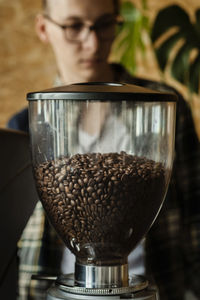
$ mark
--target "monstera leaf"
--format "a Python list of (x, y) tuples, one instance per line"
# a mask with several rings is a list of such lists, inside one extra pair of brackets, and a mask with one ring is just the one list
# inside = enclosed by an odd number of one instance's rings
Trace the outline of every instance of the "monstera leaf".
[[(199, 93), (200, 81), (200, 9), (196, 11), (196, 21), (192, 23), (187, 13), (180, 7), (175, 5), (162, 9), (157, 16), (153, 25), (151, 37), (155, 47), (156, 54), (160, 68), (164, 71), (168, 67), (170, 68), (172, 76), (181, 83), (187, 85), (192, 92)], [(174, 51), (174, 53), (171, 57), (172, 51)]]
[[(122, 2), (121, 6), (120, 13), (124, 21), (122, 25), (120, 26), (112, 49), (112, 53), (115, 58), (114, 60), (119, 62), (132, 74), (134, 74), (136, 69), (136, 51), (140, 50), (141, 53), (145, 54), (145, 47), (142, 36), (142, 31), (149, 31), (149, 24), (148, 19), (140, 10), (136, 8), (132, 2), (126, 1), (127, 2)], [(146, 8), (146, 1), (142, 0), (143, 10), (147, 9)]]

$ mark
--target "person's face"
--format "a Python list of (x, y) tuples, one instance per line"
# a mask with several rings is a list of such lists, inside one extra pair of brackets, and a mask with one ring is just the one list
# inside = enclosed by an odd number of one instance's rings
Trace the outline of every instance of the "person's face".
[[(59, 72), (62, 80), (67, 83), (87, 81), (101, 81), (105, 80), (108, 73), (108, 67), (107, 60), (109, 55), (112, 42), (114, 37), (108, 40), (104, 40), (100, 39), (94, 30), (90, 31), (86, 39), (80, 42), (73, 42), (66, 39), (65, 32), (58, 26), (42, 16), (37, 18), (37, 31), (42, 40), (50, 43), (54, 52), (56, 59)], [(114, 15), (114, 7), (113, 0), (49, 0), (47, 13), (50, 18), (61, 25), (73, 25), (81, 22), (89, 26), (91, 26), (98, 21)]]

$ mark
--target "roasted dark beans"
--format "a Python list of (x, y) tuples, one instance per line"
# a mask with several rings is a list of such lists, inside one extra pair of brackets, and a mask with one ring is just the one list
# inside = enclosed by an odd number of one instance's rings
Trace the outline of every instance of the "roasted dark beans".
[[(145, 158), (126, 154), (124, 151), (120, 153), (112, 153), (102, 154), (98, 153), (84, 154), (77, 154), (71, 157), (63, 157), (59, 159), (43, 163), (35, 168), (35, 175), (38, 189), (42, 203), (49, 216), (52, 223), (68, 247), (77, 255), (82, 257), (90, 255), (95, 260), (109, 257), (115, 255), (119, 257), (129, 253), (135, 245), (143, 236), (152, 222), (163, 199), (165, 187), (165, 170), (162, 164)], [(91, 245), (93, 249), (91, 252)]]

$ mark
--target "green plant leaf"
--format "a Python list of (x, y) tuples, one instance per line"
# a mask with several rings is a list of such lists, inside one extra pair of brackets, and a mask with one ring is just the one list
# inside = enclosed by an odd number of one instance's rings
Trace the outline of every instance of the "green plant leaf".
[[(120, 13), (124, 19), (124, 23), (118, 32), (117, 36), (113, 45), (112, 52), (114, 56), (118, 58), (118, 62), (119, 62), (132, 74), (134, 74), (136, 70), (136, 53), (138, 49), (141, 53), (145, 54), (145, 46), (141, 34), (143, 30), (149, 30), (149, 25), (148, 18), (142, 15), (142, 13), (134, 6), (132, 2), (128, 1), (122, 3)], [(146, 1), (144, 0), (144, 4), (146, 5)]]
[(154, 22), (153, 28), (151, 36), (153, 42), (155, 42), (157, 39), (171, 28), (176, 26), (181, 27), (184, 31), (186, 28), (186, 31), (189, 25), (190, 27), (190, 21), (189, 17), (185, 11), (177, 5), (173, 5), (168, 7), (161, 10), (158, 14)]
[(191, 91), (197, 93), (199, 92), (200, 75), (200, 54), (199, 54), (190, 66), (189, 71), (189, 86)]
[[(155, 51), (159, 64), (160, 68), (164, 71), (168, 67), (170, 68), (172, 76), (177, 80), (182, 83), (186, 85), (193, 91), (197, 92), (199, 88), (199, 79), (200, 67), (197, 71), (196, 65), (190, 61), (190, 53), (195, 49), (200, 55), (200, 9), (196, 11), (196, 22), (194, 23), (191, 22), (188, 14), (180, 7), (176, 5), (172, 5), (160, 11), (157, 16), (153, 25), (151, 37), (154, 44)], [(199, 66), (199, 59), (195, 59), (195, 63)], [(174, 56), (170, 56), (172, 52)], [(180, 43), (181, 47), (180, 46), (176, 43)], [(176, 44), (178, 46), (179, 47), (175, 48)]]
[(128, 1), (124, 2), (123, 2), (121, 6), (120, 14), (121, 14), (125, 21), (126, 22), (134, 22), (135, 24), (136, 19), (140, 17), (140, 13), (138, 9), (134, 6), (132, 2)]
[(189, 61), (189, 57), (190, 51), (192, 48), (192, 46), (187, 43), (184, 43), (177, 53), (175, 58), (173, 61), (171, 68), (171, 72), (174, 78), (178, 80), (180, 82), (184, 84), (187, 84), (188, 79)]
[(199, 36), (200, 34), (200, 9), (198, 9), (195, 14), (196, 18), (196, 25), (195, 23), (196, 27), (195, 25), (197, 33)]
[(200, 9), (198, 9), (195, 14), (196, 16), (196, 24), (199, 29), (200, 23)]
[(177, 42), (180, 38), (182, 36), (180, 32), (178, 32), (172, 36), (162, 43), (160, 47), (159, 47), (155, 50), (159, 65), (162, 71), (163, 70), (164, 70), (167, 64), (171, 51), (173, 47)]

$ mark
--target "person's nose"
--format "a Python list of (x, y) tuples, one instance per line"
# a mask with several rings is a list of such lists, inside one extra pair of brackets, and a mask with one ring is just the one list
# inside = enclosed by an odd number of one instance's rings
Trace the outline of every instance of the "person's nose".
[(93, 53), (94, 53), (98, 50), (100, 41), (99, 40), (99, 39), (96, 32), (94, 31), (96, 30), (90, 30), (87, 37), (84, 42), (84, 44), (83, 42), (85, 48), (89, 50)]

